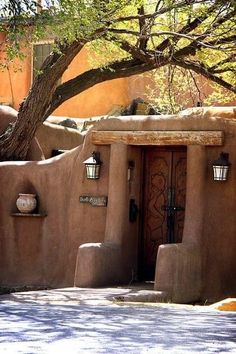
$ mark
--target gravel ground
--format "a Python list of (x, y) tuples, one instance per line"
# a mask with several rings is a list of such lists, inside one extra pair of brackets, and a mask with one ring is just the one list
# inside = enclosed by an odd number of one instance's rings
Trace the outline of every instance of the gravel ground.
[(63, 353), (69, 354), (94, 353), (134, 353), (169, 353), (173, 354), (198, 353), (219, 353), (236, 354), (236, 313), (230, 312), (221, 312), (207, 307), (171, 305), (131, 304), (126, 303), (120, 304), (111, 302), (110, 299), (115, 295), (127, 293), (130, 289), (81, 289), (75, 288), (14, 294), (0, 297), (0, 353), (22, 353), (26, 354)]

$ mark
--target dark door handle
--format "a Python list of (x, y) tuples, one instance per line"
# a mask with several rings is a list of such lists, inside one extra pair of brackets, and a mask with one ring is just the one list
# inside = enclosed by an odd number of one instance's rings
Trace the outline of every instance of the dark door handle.
[(185, 209), (184, 207), (178, 206), (174, 206), (162, 205), (161, 208), (161, 210), (169, 212), (173, 212), (184, 211)]
[(130, 199), (129, 214), (129, 221), (132, 222), (136, 221), (137, 220), (138, 210), (138, 206), (137, 206), (135, 201), (134, 199)]

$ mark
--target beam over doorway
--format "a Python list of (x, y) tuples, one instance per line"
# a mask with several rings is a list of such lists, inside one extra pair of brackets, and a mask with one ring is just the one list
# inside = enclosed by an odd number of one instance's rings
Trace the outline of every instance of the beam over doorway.
[(93, 131), (91, 139), (93, 144), (98, 145), (108, 145), (117, 142), (122, 142), (128, 145), (194, 145), (217, 146), (223, 146), (224, 135), (223, 131), (188, 131), (176, 130), (170, 131), (162, 130), (160, 131)]

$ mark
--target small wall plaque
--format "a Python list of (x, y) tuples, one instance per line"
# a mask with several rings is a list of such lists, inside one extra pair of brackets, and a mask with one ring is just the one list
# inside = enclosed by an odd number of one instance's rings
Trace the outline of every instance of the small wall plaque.
[(92, 205), (93, 206), (107, 206), (107, 196), (88, 196), (82, 195), (84, 196), (80, 196), (80, 203), (88, 203)]

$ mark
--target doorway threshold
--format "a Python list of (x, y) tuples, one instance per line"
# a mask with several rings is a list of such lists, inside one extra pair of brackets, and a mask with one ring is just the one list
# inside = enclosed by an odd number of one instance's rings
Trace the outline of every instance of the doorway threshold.
[(161, 302), (169, 302), (169, 298), (167, 297), (167, 293), (162, 291), (155, 291), (154, 288), (154, 281), (145, 281), (141, 282), (133, 283), (125, 287), (119, 287), (121, 288), (130, 289), (127, 293), (113, 297), (113, 301), (120, 302), (137, 302), (135, 303), (144, 302), (150, 302), (154, 303)]

